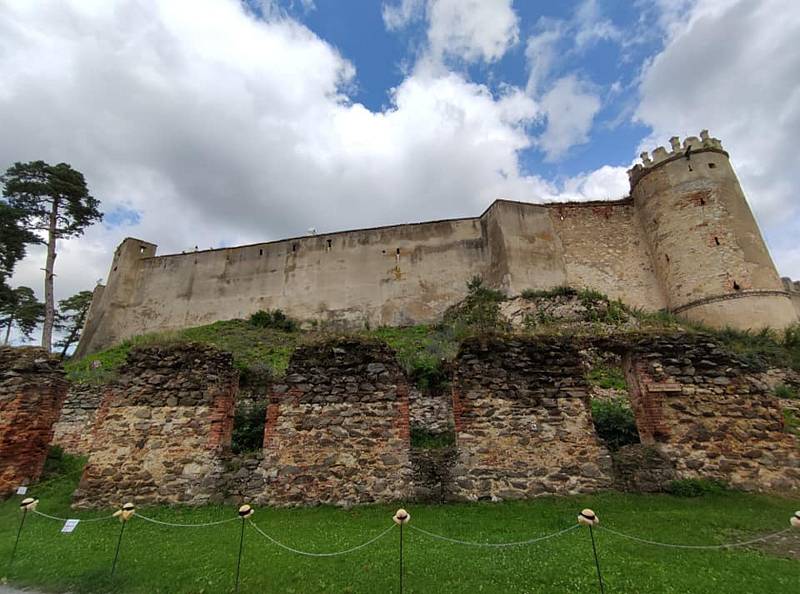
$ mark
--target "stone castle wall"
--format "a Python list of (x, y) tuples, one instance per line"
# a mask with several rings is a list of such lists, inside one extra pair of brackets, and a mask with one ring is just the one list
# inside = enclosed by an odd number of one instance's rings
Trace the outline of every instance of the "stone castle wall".
[(266, 419), (263, 460), (259, 474), (264, 477), (264, 488), (253, 496), (261, 503), (284, 505), (326, 503), (344, 505), (359, 503), (392, 501), (407, 498), (410, 484), (408, 383), (391, 350), (385, 344), (343, 340), (299, 348), (293, 356), (284, 383), (273, 386)]
[(164, 347), (148, 347), (132, 350), (116, 381), (107, 386), (92, 428), (88, 462), (75, 495), (75, 505), (79, 507), (98, 507), (118, 505), (122, 502), (204, 504), (219, 497), (223, 472), (222, 453), (230, 443), (235, 398), (238, 388), (238, 372), (233, 368), (231, 355), (203, 345), (189, 344)]
[(459, 460), (454, 470), (454, 496), (468, 500), (485, 498), (518, 499), (549, 493), (576, 493), (593, 491), (611, 486), (611, 459), (594, 432), (581, 357), (578, 349), (567, 339), (470, 340), (462, 345), (453, 381), (454, 413)]
[(59, 415), (67, 390), (67, 386), (60, 360), (42, 349), (29, 347), (20, 348), (0, 347), (0, 496), (7, 494), (18, 486), (26, 485), (38, 479), (44, 467), (53, 433), (53, 426)]
[(678, 478), (716, 478), (740, 489), (786, 491), (800, 489), (800, 444), (796, 436), (784, 431), (781, 404), (767, 384), (745, 363), (727, 353), (706, 336), (679, 335), (674, 337), (648, 338), (633, 346), (626, 357), (626, 374), (632, 390), (631, 398), (642, 442), (653, 446), (673, 463)]

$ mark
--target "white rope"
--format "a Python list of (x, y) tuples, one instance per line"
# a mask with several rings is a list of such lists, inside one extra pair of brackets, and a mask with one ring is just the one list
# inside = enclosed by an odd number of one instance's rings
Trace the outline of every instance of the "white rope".
[(87, 519), (73, 518), (65, 518), (49, 515), (36, 510), (31, 511), (36, 514), (44, 517), (50, 519), (60, 521), (66, 521), (70, 519), (78, 519), (82, 523), (94, 522), (107, 520), (113, 518), (113, 515), (106, 516), (98, 518)]
[(312, 557), (331, 557), (351, 553), (366, 547), (374, 543), (382, 538), (395, 527), (395, 523), (378, 535), (370, 540), (366, 542), (351, 548), (342, 551), (325, 553), (316, 553), (298, 550), (288, 546), (276, 540), (261, 530), (254, 522), (250, 521), (250, 525), (260, 534), (274, 544), (288, 551), (301, 555)]
[(464, 541), (432, 533), (415, 526), (408, 526), (411, 528), (430, 537), (451, 543), (469, 546), (499, 548), (504, 547), (523, 546), (532, 544), (559, 536), (580, 527), (576, 524), (557, 532), (523, 541), (500, 543), (484, 543), (469, 541)]
[(135, 516), (149, 522), (156, 524), (173, 527), (208, 527), (227, 523), (238, 520), (239, 518), (235, 516), (227, 519), (212, 522), (193, 524), (165, 522), (145, 516), (138, 512), (136, 512)]
[(783, 530), (747, 541), (716, 545), (686, 545), (666, 543), (652, 541), (623, 533), (606, 527), (597, 526), (597, 528), (602, 530), (627, 539), (646, 544), (671, 548), (687, 549), (710, 550), (721, 549), (742, 546), (759, 542), (781, 535), (791, 530), (791, 527)]

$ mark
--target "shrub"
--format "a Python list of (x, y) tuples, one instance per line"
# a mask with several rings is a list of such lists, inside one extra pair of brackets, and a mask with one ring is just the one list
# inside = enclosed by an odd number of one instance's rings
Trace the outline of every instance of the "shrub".
[(719, 494), (728, 491), (728, 485), (723, 481), (712, 479), (682, 479), (671, 481), (667, 486), (666, 491), (673, 495), (681, 497), (697, 497), (705, 495)]
[(468, 293), (465, 299), (459, 305), (452, 308), (445, 314), (445, 322), (454, 325), (462, 324), (470, 328), (482, 331), (508, 330), (508, 324), (499, 311), (499, 303), (507, 299), (502, 292), (485, 287), (481, 278), (475, 275), (467, 284)]
[(257, 451), (263, 448), (263, 440), (266, 417), (266, 404), (259, 404), (255, 406), (246, 406), (238, 407), (235, 412), (232, 434), (231, 447), (232, 451), (237, 454)]
[(440, 432), (438, 433), (419, 428), (412, 428), (410, 434), (411, 446), (420, 449), (438, 449), (453, 446), (455, 443), (455, 433), (452, 431)]
[(607, 445), (610, 449), (615, 450), (622, 446), (641, 442), (640, 441), (634, 415), (627, 400), (623, 398), (614, 398), (610, 399), (593, 399), (591, 403), (593, 423), (597, 434)]
[(793, 434), (800, 437), (800, 419), (796, 415), (791, 409), (784, 409), (783, 412), (784, 428), (784, 432)]
[(577, 289), (567, 286), (557, 286), (557, 287), (542, 290), (526, 289), (522, 291), (521, 296), (526, 299), (530, 300), (551, 298), (563, 296), (564, 297), (575, 297), (578, 293)]
[(250, 316), (249, 321), (252, 325), (262, 328), (270, 328), (290, 332), (294, 332), (298, 330), (299, 324), (294, 320), (286, 316), (279, 308), (275, 310), (260, 310)]
[(796, 388), (785, 384), (780, 384), (775, 387), (774, 392), (775, 396), (779, 398), (790, 399), (795, 399), (800, 398)]

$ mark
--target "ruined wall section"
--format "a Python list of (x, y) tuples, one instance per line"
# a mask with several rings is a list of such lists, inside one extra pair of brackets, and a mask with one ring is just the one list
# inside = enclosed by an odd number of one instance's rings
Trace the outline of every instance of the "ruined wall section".
[(74, 455), (87, 455), (91, 449), (93, 424), (105, 392), (105, 387), (96, 385), (72, 383), (69, 388), (58, 419), (53, 428), (54, 432), (52, 445), (61, 447), (66, 453)]
[(799, 319), (800, 321), (800, 281), (794, 281), (791, 279), (785, 277), (781, 279), (785, 289), (788, 293)]
[(265, 427), (264, 456), (260, 474), (265, 478), (260, 492), (252, 494), (259, 503), (274, 505), (311, 504), (327, 503), (339, 505), (400, 500), (408, 496), (411, 489), (408, 383), (390, 348), (384, 344), (345, 339), (299, 348), (292, 357), (285, 383), (273, 386)]
[(723, 350), (708, 336), (681, 335), (641, 339), (626, 356), (626, 375), (632, 390), (632, 402), (642, 443), (654, 446), (674, 464), (677, 478), (712, 478), (724, 480), (736, 488), (749, 490), (784, 491), (800, 489), (800, 445), (796, 436), (785, 432), (781, 407), (768, 385), (759, 380), (756, 371)]
[(195, 505), (217, 500), (221, 497), (222, 455), (230, 444), (235, 396), (238, 389), (238, 373), (233, 366), (231, 355), (205, 345), (182, 344), (162, 347), (145, 347), (131, 350), (117, 380), (107, 386), (91, 435), (91, 448), (88, 462), (75, 495), (74, 504), (79, 507), (104, 507), (118, 505), (125, 501), (137, 503), (178, 503)]
[(463, 344), (457, 359), (453, 385), (454, 411), (459, 458), (454, 473), (453, 495), (461, 499), (521, 499), (548, 493), (571, 493), (590, 492), (611, 485), (611, 461), (608, 452), (600, 443), (593, 429), (585, 379), (579, 351), (565, 338), (548, 339), (492, 339), (485, 341), (470, 339)]
[(13, 348), (0, 346), (0, 496), (7, 494), (18, 486), (32, 483), (40, 477), (44, 467), (53, 433), (53, 425), (58, 417), (67, 391), (67, 386), (60, 360), (43, 349), (30, 347)]
[(650, 310), (666, 308), (666, 299), (651, 259), (649, 247), (631, 199), (617, 202), (569, 203), (548, 206), (553, 226), (563, 246), (566, 285), (578, 288), (589, 287), (599, 291), (614, 299), (620, 299), (630, 306), (644, 308)]

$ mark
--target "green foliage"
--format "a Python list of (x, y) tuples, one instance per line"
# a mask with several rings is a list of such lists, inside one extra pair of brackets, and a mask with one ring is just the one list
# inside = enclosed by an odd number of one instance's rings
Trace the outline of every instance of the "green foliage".
[(92, 302), (93, 292), (86, 290), (78, 293), (66, 299), (59, 301), (55, 325), (56, 329), (63, 333), (63, 337), (56, 342), (55, 346), (62, 349), (61, 354), (62, 358), (64, 357), (71, 346), (79, 341), (86, 317)]
[(77, 361), (70, 361), (65, 364), (69, 379), (81, 383), (103, 384), (116, 377), (118, 369), (124, 362), (130, 349), (136, 346), (157, 345), (185, 342), (198, 342), (215, 346), (221, 350), (232, 353), (235, 365), (244, 373), (244, 383), (263, 383), (266, 377), (281, 377), (285, 372), (298, 340), (297, 333), (257, 327), (244, 320), (229, 320), (178, 331), (143, 335), (128, 340), (117, 346), (95, 353)]
[(69, 471), (70, 465), (68, 458), (60, 446), (51, 445), (48, 451), (43, 471), (42, 478), (45, 479), (55, 475), (62, 475)]
[(412, 428), (410, 432), (411, 448), (424, 449), (439, 449), (455, 445), (455, 431), (437, 432), (433, 432), (418, 428)]
[(478, 276), (474, 276), (467, 284), (468, 293), (464, 300), (457, 306), (449, 309), (444, 315), (444, 323), (455, 327), (460, 325), (477, 332), (507, 331), (509, 327), (508, 323), (500, 313), (499, 304), (507, 299), (502, 292), (485, 287), (482, 279)]
[(296, 332), (299, 328), (299, 324), (294, 320), (286, 316), (282, 310), (278, 309), (274, 310), (260, 310), (250, 316), (249, 321), (251, 324), (259, 328), (270, 328), (287, 332)]
[(234, 453), (238, 454), (259, 451), (263, 448), (263, 443), (266, 414), (266, 404), (260, 404), (255, 406), (243, 406), (237, 407), (235, 413), (232, 433), (231, 448)]
[(800, 437), (800, 420), (793, 410), (787, 408), (782, 410), (784, 425), (784, 431)]
[(591, 400), (592, 417), (596, 433), (607, 445), (610, 449), (615, 450), (622, 446), (641, 442), (640, 441), (634, 415), (626, 398), (599, 399), (595, 398)]
[(587, 374), (587, 378), (590, 384), (604, 389), (627, 390), (627, 383), (622, 368), (615, 366), (597, 365)]
[(0, 199), (0, 307), (2, 307), (9, 296), (10, 289), (6, 284), (14, 270), (16, 263), (25, 257), (27, 244), (38, 242), (38, 237), (25, 228), (23, 222), (23, 212), (7, 204), (4, 200)]
[(565, 285), (563, 286), (559, 286), (549, 289), (540, 290), (528, 289), (523, 290), (521, 294), (522, 297), (529, 300), (544, 299), (559, 297), (572, 297), (577, 296), (578, 292), (577, 290), (571, 287)]
[(719, 495), (728, 491), (728, 486), (724, 481), (709, 479), (681, 479), (672, 481), (667, 486), (667, 492), (678, 497), (697, 497), (709, 495)]
[(796, 399), (800, 398), (800, 395), (795, 387), (784, 384), (780, 384), (775, 387), (774, 392), (775, 396), (779, 398), (788, 399)]
[(367, 335), (387, 343), (395, 352), (399, 361), (412, 381), (421, 389), (435, 391), (443, 389), (449, 381), (446, 364), (458, 351), (459, 335), (453, 328), (446, 326), (432, 326), (420, 325), (407, 327), (383, 327), (370, 331)]
[(42, 321), (44, 316), (44, 305), (37, 300), (33, 290), (28, 287), (21, 286), (11, 290), (7, 299), (0, 307), (0, 327), (5, 330), (5, 342), (7, 344), (11, 329), (15, 326), (26, 339), (30, 339), (31, 335)]

